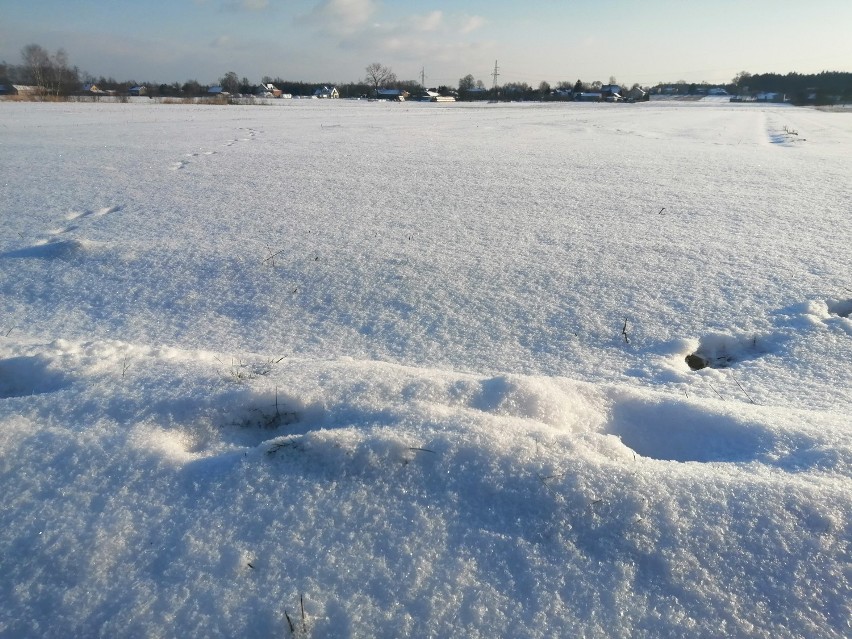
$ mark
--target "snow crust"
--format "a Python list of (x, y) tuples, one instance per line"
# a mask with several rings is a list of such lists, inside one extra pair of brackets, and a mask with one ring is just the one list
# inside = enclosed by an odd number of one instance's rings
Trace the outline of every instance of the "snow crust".
[[(852, 635), (852, 444), (851, 115), (771, 105), (739, 105), (710, 100), (633, 105), (531, 104), (499, 105), (289, 101), (260, 106), (0, 103), (0, 636), (621, 637), (847, 637)], [(700, 357), (705, 366), (692, 371), (686, 356)]]

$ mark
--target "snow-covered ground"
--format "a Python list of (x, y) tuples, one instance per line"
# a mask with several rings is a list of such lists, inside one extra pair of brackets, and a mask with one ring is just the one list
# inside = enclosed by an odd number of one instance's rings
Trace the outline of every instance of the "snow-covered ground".
[(403, 104), (280, 100), (265, 106), (0, 103), (0, 637), (24, 637), (850, 637), (852, 607), (852, 114), (710, 100), (629, 105), (563, 104)]

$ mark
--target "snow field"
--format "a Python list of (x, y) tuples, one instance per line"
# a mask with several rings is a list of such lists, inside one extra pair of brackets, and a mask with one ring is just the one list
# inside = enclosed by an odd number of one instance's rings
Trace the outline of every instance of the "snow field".
[[(852, 123), (845, 114), (711, 102), (634, 105), (409, 105), (305, 102), (276, 107), (190, 107), (166, 105), (0, 105), (2, 181), (0, 392), (0, 636), (289, 636), (288, 615), (307, 636), (845, 637), (850, 633), (850, 409), (849, 176)], [(693, 371), (685, 359), (694, 353), (709, 365)]]

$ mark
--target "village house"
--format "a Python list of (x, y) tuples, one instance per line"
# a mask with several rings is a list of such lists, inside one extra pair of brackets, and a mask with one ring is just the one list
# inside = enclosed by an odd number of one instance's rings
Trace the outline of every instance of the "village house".
[(325, 86), (318, 88), (314, 91), (313, 96), (317, 98), (326, 99), (337, 99), (340, 97), (337, 88), (333, 87)]
[(382, 100), (399, 101), (403, 101), (411, 95), (406, 91), (399, 89), (388, 89), (380, 88), (375, 91), (376, 98)]
[(260, 85), (256, 88), (254, 92), (256, 96), (261, 97), (267, 97), (282, 98), (282, 90), (277, 88), (271, 83), (265, 83)]
[(603, 101), (603, 96), (601, 92), (579, 92), (574, 95), (574, 101), (587, 102), (599, 102)]
[(600, 93), (604, 101), (619, 101), (623, 100), (622, 88), (616, 84), (609, 84), (601, 86)]

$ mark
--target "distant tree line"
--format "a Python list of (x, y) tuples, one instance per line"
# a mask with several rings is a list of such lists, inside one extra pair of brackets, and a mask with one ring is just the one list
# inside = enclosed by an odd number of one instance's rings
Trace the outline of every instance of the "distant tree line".
[(815, 74), (801, 74), (793, 72), (783, 75), (774, 73), (754, 74), (744, 71), (737, 74), (733, 80), (734, 85), (739, 93), (770, 92), (778, 92), (786, 94), (793, 103), (814, 102), (818, 104), (825, 104), (852, 99), (852, 72), (833, 72), (825, 71)]
[[(81, 92), (85, 86), (94, 85), (101, 91), (125, 95), (132, 86), (145, 86), (148, 96), (179, 97), (195, 97), (205, 95), (210, 87), (192, 79), (182, 83), (139, 82), (132, 80), (119, 81), (111, 77), (95, 77), (70, 65), (67, 54), (62, 48), (52, 53), (38, 44), (30, 44), (21, 49), (21, 64), (0, 63), (0, 83), (38, 86), (44, 94), (62, 96)], [(727, 85), (715, 85), (688, 83), (682, 80), (672, 83), (659, 83), (650, 91), (680, 94), (702, 94), (713, 88), (723, 88), (732, 93), (780, 92), (796, 103), (815, 102), (819, 104), (852, 99), (852, 73), (826, 71), (816, 74), (752, 74), (743, 70)], [(601, 91), (603, 82), (561, 81), (553, 85), (544, 80), (534, 87), (524, 82), (512, 82), (487, 89), (482, 81), (469, 74), (459, 79), (458, 86), (441, 85), (427, 90), (462, 100), (562, 100), (575, 93)], [(291, 81), (278, 77), (263, 76), (263, 85), (272, 84), (286, 94), (297, 96), (310, 96), (321, 86), (336, 86), (341, 97), (373, 96), (379, 88), (399, 89), (415, 96), (426, 92), (427, 88), (413, 80), (399, 80), (391, 68), (376, 62), (367, 66), (364, 78), (349, 83)], [(245, 77), (240, 78), (234, 71), (228, 71), (219, 81), (219, 87), (231, 94), (255, 94), (260, 87)], [(638, 83), (621, 86), (625, 92), (640, 87)], [(609, 85), (617, 85), (615, 77), (609, 77)]]

